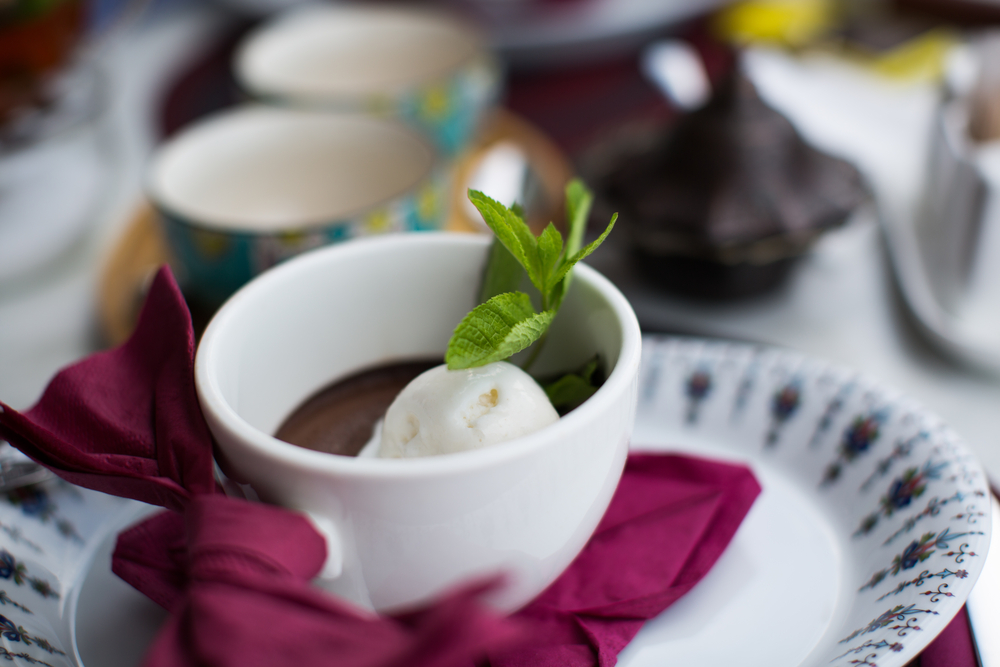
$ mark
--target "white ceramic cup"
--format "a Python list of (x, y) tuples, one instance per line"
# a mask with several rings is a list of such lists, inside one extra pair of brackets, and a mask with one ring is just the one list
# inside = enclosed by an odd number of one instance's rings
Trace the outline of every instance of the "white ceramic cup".
[(508, 579), (489, 601), (502, 610), (514, 610), (531, 600), (563, 571), (586, 543), (604, 512), (620, 478), (635, 414), (641, 335), (635, 315), (621, 292), (594, 270), (581, 264), (535, 370), (540, 373), (574, 369), (599, 352), (609, 374), (605, 383), (587, 402), (542, 431), (485, 449), (427, 458), (402, 460), (343, 457), (305, 449), (278, 440), (271, 435), (298, 405), (331, 382), (361, 369), (408, 358), (442, 357), (454, 327), (473, 305), (490, 240), (470, 235), (432, 233), (364, 239), (307, 253), (264, 274), (240, 290), (219, 310), (200, 341), (195, 368), (196, 387), (206, 419), (216, 440), (219, 465), (232, 480), (251, 485), (263, 501), (308, 512), (333, 526), (329, 541), (334, 569), (342, 572), (327, 586), (339, 595), (383, 612), (425, 601), (470, 578), (502, 574)]
[(308, 5), (283, 14), (252, 31), (242, 43), (235, 56), (234, 69), (237, 81), (246, 94), (269, 103), (306, 108), (370, 113), (395, 117), (422, 131), (444, 155), (453, 155), (463, 149), (474, 135), (487, 110), (497, 99), (501, 80), (499, 63), (486, 47), (483, 35), (471, 25), (448, 13), (415, 6), (337, 3)]
[(179, 278), (187, 294), (216, 306), (249, 279), (277, 263), (311, 248), (370, 234), (442, 228), (448, 214), (449, 175), (437, 165), (433, 148), (416, 132), (398, 122), (363, 115), (333, 114), (248, 105), (218, 113), (191, 126), (159, 148), (150, 165), (146, 191), (157, 209)]

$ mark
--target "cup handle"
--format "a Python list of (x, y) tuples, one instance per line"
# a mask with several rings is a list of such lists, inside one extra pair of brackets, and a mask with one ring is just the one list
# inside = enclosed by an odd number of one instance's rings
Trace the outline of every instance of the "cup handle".
[(317, 586), (327, 592), (364, 610), (375, 611), (363, 574), (358, 557), (354, 549), (349, 528), (338, 526), (336, 522), (327, 517), (307, 511), (303, 511), (306, 517), (321, 536), (327, 541), (327, 560), (313, 582)]
[(325, 539), (327, 547), (327, 559), (317, 577), (324, 580), (334, 580), (342, 575), (344, 567), (344, 547), (342, 538), (333, 521), (325, 517), (306, 511), (306, 516), (320, 535)]
[[(344, 545), (343, 540), (333, 521), (327, 518), (308, 511), (303, 512), (314, 528), (324, 539), (327, 546), (327, 559), (318, 575), (319, 579), (332, 580), (342, 576), (344, 565)], [(215, 479), (222, 487), (225, 494), (230, 497), (245, 499), (251, 502), (261, 502), (257, 494), (249, 484), (239, 483), (225, 474), (217, 461), (213, 461), (213, 468)]]

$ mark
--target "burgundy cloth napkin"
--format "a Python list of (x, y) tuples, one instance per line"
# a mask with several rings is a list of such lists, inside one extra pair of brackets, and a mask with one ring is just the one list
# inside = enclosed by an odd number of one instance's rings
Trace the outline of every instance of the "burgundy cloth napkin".
[(120, 535), (112, 567), (118, 575), (173, 612), (147, 653), (144, 663), (147, 667), (176, 667), (190, 665), (271, 667), (328, 664), (352, 666), (441, 666), (468, 667), (492, 646), (503, 645), (519, 635), (517, 626), (485, 609), (477, 599), (491, 584), (475, 584), (456, 591), (402, 622), (365, 613), (311, 587), (308, 582), (321, 569), (327, 553), (324, 541), (303, 517), (279, 508), (253, 504), (216, 495), (195, 498), (184, 513), (161, 513)]
[(114, 350), (95, 354), (59, 372), (48, 385), (41, 400), (24, 416), (0, 402), (0, 437), (73, 484), (181, 511), (193, 495), (214, 493), (211, 438), (196, 397), (193, 370), (195, 343), (189, 312), (169, 270), (161, 269), (151, 286), (136, 331), (128, 341)]
[(919, 658), (919, 667), (977, 667), (978, 663), (976, 655), (976, 651), (966, 610), (964, 606), (946, 628), (924, 649)]
[(411, 613), (391, 618), (369, 615), (310, 586), (326, 557), (326, 544), (304, 516), (279, 508), (225, 497), (212, 478), (212, 440), (199, 410), (193, 382), (194, 339), (187, 309), (169, 271), (162, 270), (154, 281), (133, 337), (120, 348), (92, 356), (56, 375), (37, 405), (23, 415), (0, 402), (0, 436), (72, 483), (175, 510), (155, 515), (120, 535), (113, 561), (114, 572), (172, 613), (144, 660), (146, 665), (270, 666), (332, 663), (348, 666), (471, 666), (486, 660), (495, 667), (575, 665), (609, 665), (644, 623), (690, 589), (720, 557), (760, 490), (750, 471), (742, 467), (668, 455), (632, 455), (611, 505), (592, 539), (567, 571), (530, 605), (507, 619), (493, 614), (478, 600), (495, 582), (472, 582)]
[(542, 667), (598, 665), (608, 667), (615, 664), (616, 657), (647, 620), (654, 617), (692, 588), (711, 568), (724, 551), (761, 489), (756, 480), (746, 467), (681, 456), (650, 454), (631, 454), (619, 487), (595, 534), (568, 570), (533, 602), (513, 616), (532, 629), (534, 636), (521, 642), (516, 649), (491, 654), (492, 667)]

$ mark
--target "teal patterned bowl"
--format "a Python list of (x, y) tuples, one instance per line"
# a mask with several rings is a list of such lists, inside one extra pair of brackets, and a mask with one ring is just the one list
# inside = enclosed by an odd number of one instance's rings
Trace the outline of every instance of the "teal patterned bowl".
[(154, 158), (146, 185), (171, 251), (175, 272), (187, 296), (205, 306), (216, 306), (248, 280), (276, 264), (311, 248), (371, 234), (441, 229), (447, 220), (450, 176), (430, 145), (415, 131), (395, 121), (363, 115), (333, 114), (250, 105), (227, 111), (193, 125), (162, 147)]
[(363, 113), (396, 118), (421, 131), (444, 156), (454, 156), (464, 148), (476, 132), (483, 117), (498, 97), (501, 78), (499, 62), (487, 49), (478, 30), (450, 15), (419, 8), (377, 6), (315, 5), (288, 13), (252, 32), (239, 48), (234, 64), (238, 84), (252, 98), (282, 106)]

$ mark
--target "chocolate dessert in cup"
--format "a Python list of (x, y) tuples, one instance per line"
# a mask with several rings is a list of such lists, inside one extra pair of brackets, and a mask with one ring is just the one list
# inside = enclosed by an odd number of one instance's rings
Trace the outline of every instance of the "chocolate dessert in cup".
[(206, 330), (196, 358), (196, 386), (205, 417), (217, 442), (219, 467), (234, 481), (249, 485), (261, 500), (308, 512), (326, 531), (331, 550), (322, 585), (339, 595), (382, 612), (425, 602), (461, 581), (502, 574), (506, 581), (489, 600), (501, 610), (514, 610), (531, 600), (563, 571), (585, 544), (606, 509), (622, 471), (634, 417), (641, 336), (634, 313), (620, 292), (594, 270), (578, 264), (574, 280), (532, 373), (539, 377), (581, 366), (598, 353), (608, 377), (596, 393), (576, 409), (537, 432), (483, 449), (415, 459), (369, 459), (318, 452), (280, 441), (272, 435), (287, 416), (319, 390), (358, 371), (403, 361), (443, 357), (453, 328), (474, 305), (489, 246), (488, 238), (441, 233), (371, 238), (309, 252), (257, 277), (224, 304)]

